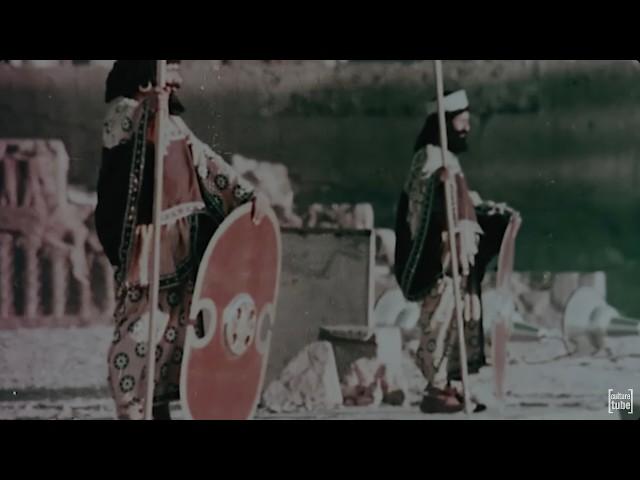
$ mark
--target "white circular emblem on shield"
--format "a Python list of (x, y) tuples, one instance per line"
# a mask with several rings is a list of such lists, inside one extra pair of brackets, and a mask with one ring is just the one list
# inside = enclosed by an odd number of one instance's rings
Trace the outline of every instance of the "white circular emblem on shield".
[(223, 314), (223, 323), (225, 343), (230, 352), (237, 356), (241, 356), (251, 345), (255, 337), (257, 325), (257, 316), (255, 304), (252, 297), (245, 292), (236, 296), (229, 304), (226, 308)]

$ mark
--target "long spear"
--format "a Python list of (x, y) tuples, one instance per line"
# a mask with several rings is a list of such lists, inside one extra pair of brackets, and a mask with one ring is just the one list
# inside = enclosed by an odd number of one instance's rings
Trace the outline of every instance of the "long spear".
[[(155, 333), (157, 322), (160, 275), (160, 250), (161, 216), (163, 200), (163, 155), (164, 149), (162, 132), (164, 120), (169, 106), (163, 100), (164, 96), (158, 95), (157, 109), (155, 119), (155, 168), (152, 231), (152, 262), (150, 288), (150, 310), (147, 357), (147, 384), (145, 404), (145, 420), (152, 420), (152, 414), (155, 379)], [(156, 84), (158, 89), (161, 93), (166, 85), (166, 60), (157, 60), (156, 69)]]
[[(471, 407), (468, 380), (467, 354), (466, 349), (460, 280), (458, 250), (456, 241), (457, 225), (453, 209), (454, 201), (452, 183), (452, 179), (448, 174), (444, 182), (445, 190), (445, 200), (447, 215), (448, 236), (454, 288), (455, 306), (459, 345), (465, 412), (471, 415)], [(448, 149), (448, 144), (445, 119), (443, 77), (441, 60), (434, 60), (437, 92), (438, 113), (441, 149), (443, 166), (446, 170), (446, 153)]]

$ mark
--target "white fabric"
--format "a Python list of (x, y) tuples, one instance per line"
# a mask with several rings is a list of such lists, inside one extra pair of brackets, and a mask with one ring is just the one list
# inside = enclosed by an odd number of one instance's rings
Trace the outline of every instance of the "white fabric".
[[(443, 105), (446, 112), (453, 112), (467, 109), (469, 106), (468, 98), (465, 90), (459, 90), (444, 97)], [(436, 100), (428, 105), (428, 112), (429, 114), (438, 112), (438, 104)]]
[[(118, 97), (109, 103), (103, 126), (102, 138), (104, 147), (110, 149), (127, 142), (133, 137), (139, 118), (139, 110), (140, 102), (133, 99), (122, 97)], [(169, 121), (163, 125), (163, 144), (165, 148), (174, 141), (187, 138), (194, 143), (198, 141), (180, 117), (176, 116), (169, 116)]]

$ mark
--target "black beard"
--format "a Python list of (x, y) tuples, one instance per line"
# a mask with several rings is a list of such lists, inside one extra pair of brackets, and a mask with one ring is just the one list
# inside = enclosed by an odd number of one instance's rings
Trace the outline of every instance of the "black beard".
[[(430, 114), (427, 118), (423, 127), (414, 145), (414, 152), (428, 145), (440, 146), (439, 130), (438, 123), (438, 118), (436, 114)], [(459, 154), (467, 151), (467, 137), (454, 130), (452, 123), (451, 118), (446, 118), (447, 126), (448, 150), (455, 154)]]
[(467, 137), (462, 135), (458, 132), (454, 131), (452, 128), (448, 128), (448, 150), (454, 154), (458, 155), (467, 151), (468, 149), (467, 141)]
[(178, 116), (184, 113), (186, 109), (182, 103), (179, 99), (175, 92), (171, 92), (168, 103), (169, 111), (170, 115)]

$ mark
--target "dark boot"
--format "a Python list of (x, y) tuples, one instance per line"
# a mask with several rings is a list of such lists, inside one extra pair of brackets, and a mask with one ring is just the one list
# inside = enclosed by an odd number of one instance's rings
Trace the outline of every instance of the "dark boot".
[[(448, 394), (455, 396), (456, 399), (464, 405), (464, 395), (455, 388), (448, 384), (444, 391)], [(483, 404), (477, 401), (472, 397), (470, 399), (475, 406), (472, 413), (479, 413), (484, 411), (488, 408)]]
[(445, 413), (457, 413), (464, 410), (464, 403), (457, 398), (446, 391), (429, 385), (424, 392), (422, 401), (420, 405), (421, 412), (426, 414)]

